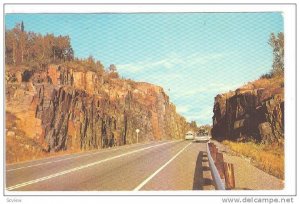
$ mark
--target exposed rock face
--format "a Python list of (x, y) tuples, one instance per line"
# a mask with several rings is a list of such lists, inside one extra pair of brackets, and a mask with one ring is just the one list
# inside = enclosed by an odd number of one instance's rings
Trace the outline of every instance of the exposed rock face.
[[(136, 142), (136, 129), (140, 129), (139, 138), (139, 142), (164, 139), (179, 139), (184, 137), (184, 133), (188, 130), (189, 126), (185, 119), (176, 113), (176, 107), (168, 101), (170, 100), (161, 87), (146, 83), (141, 83), (115, 78), (110, 78), (107, 74), (101, 75), (93, 71), (80, 72), (62, 67), (53, 65), (44, 71), (27, 72), (24, 78), (24, 72), (10, 70), (6, 72), (6, 111), (10, 114), (14, 115), (17, 128), (22, 130), (26, 136), (39, 143), (45, 151), (56, 151), (70, 149), (86, 149), (103, 148), (116, 145), (122, 145)], [(8, 131), (9, 135), (13, 134)]]
[(212, 134), (214, 138), (221, 140), (255, 140), (260, 142), (269, 143), (277, 142), (279, 143), (283, 142), (284, 134), (284, 97), (283, 78), (276, 78), (269, 81), (265, 79), (255, 81), (233, 92), (217, 95), (215, 98)]

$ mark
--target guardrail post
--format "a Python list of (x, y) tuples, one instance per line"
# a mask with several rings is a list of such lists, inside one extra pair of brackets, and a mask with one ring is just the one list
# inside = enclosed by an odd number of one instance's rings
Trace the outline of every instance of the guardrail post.
[(216, 147), (212, 142), (211, 155), (214, 161), (216, 161), (216, 157), (218, 149)]
[(223, 155), (224, 154), (220, 153), (217, 152), (216, 156), (216, 160), (215, 164), (217, 168), (220, 175), (221, 179), (224, 179), (225, 177), (224, 162)]
[(229, 163), (226, 163), (225, 161), (224, 165), (225, 175), (225, 185), (226, 189), (234, 189), (235, 187), (234, 169), (233, 164)]

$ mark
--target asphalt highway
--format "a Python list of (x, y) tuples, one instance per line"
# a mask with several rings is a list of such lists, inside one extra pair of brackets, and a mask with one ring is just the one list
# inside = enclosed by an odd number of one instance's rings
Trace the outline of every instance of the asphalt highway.
[(37, 160), (10, 165), (6, 165), (6, 190), (9, 191), (137, 191), (180, 190), (200, 190), (213, 189), (209, 168), (207, 162), (205, 143), (196, 143), (192, 141), (173, 140), (171, 141), (158, 141), (124, 146), (108, 149), (104, 149)]

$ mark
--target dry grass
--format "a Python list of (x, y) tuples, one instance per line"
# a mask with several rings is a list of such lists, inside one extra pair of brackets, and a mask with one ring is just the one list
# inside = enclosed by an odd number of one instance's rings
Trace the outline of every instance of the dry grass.
[(256, 166), (264, 171), (281, 179), (284, 179), (284, 149), (283, 145), (276, 145), (278, 144), (270, 145), (259, 144), (252, 142), (248, 142), (244, 143), (227, 141), (223, 141), (223, 144), (226, 145), (233, 151), (240, 155), (242, 155), (251, 158), (251, 160), (254, 164)]
[(98, 61), (93, 60), (95, 59), (90, 59), (82, 60), (74, 59), (76, 60), (68, 61), (67, 61), (61, 64), (63, 68), (64, 67), (69, 68), (74, 70), (77, 71), (85, 72), (88, 71), (98, 72), (102, 75), (103, 71), (104, 73), (104, 68), (102, 64)]
[(252, 82), (256, 89), (257, 88), (265, 88), (269, 89), (275, 87), (283, 87), (284, 85), (284, 76), (282, 75), (277, 75), (279, 76), (275, 76), (269, 79), (264, 79), (264, 78), (256, 80), (253, 82)]

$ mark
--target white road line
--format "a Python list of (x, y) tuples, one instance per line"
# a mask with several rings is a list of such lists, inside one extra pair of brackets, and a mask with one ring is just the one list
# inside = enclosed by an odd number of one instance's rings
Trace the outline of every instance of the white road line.
[(162, 170), (170, 163), (185, 150), (188, 146), (192, 144), (192, 142), (188, 144), (182, 149), (174, 156), (167, 162), (151, 175), (135, 188), (133, 191), (138, 191), (146, 184), (155, 176)]
[[(83, 154), (89, 154), (91, 155), (95, 153), (101, 153), (98, 151), (104, 152), (105, 150), (109, 151), (114, 150), (126, 149), (132, 147), (140, 145), (144, 145), (153, 143), (156, 141), (152, 141), (145, 143), (131, 144), (120, 146), (114, 147), (107, 149), (94, 150), (90, 150), (82, 152), (68, 153), (69, 154), (59, 155), (50, 156), (45, 158), (41, 158), (33, 160), (22, 161), (20, 162), (10, 164), (6, 164), (6, 166), (21, 165), (25, 163), (29, 163), (38, 161), (43, 160), (55, 159), (61, 157), (77, 155), (81, 156)], [(160, 140), (159, 142), (161, 142)]]
[(156, 147), (171, 143), (178, 142), (180, 141), (171, 141), (169, 142), (168, 142), (152, 146), (143, 148), (119, 155), (102, 160), (85, 165), (74, 168), (57, 173), (47, 176), (37, 179), (22, 183), (6, 188), (6, 190), (11, 190), (26, 186), (53, 178), (63, 175), (73, 172), (77, 171), (93, 166), (109, 161), (115, 159), (122, 157), (139, 152)]
[[(23, 169), (28, 168), (39, 166), (47, 164), (59, 162), (72, 159), (76, 159), (77, 158), (89, 156), (97, 154), (104, 153), (109, 151), (113, 152), (118, 150), (127, 149), (131, 147), (134, 147), (132, 146), (127, 146), (129, 147), (125, 147), (116, 149), (111, 149), (104, 151), (106, 150), (98, 151), (93, 153), (80, 155), (79, 156), (75, 156), (62, 159), (46, 162), (41, 163), (37, 164), (30, 165), (22, 167), (15, 168), (6, 170), (6, 172), (9, 172)], [(150, 142), (149, 144), (151, 144)]]

